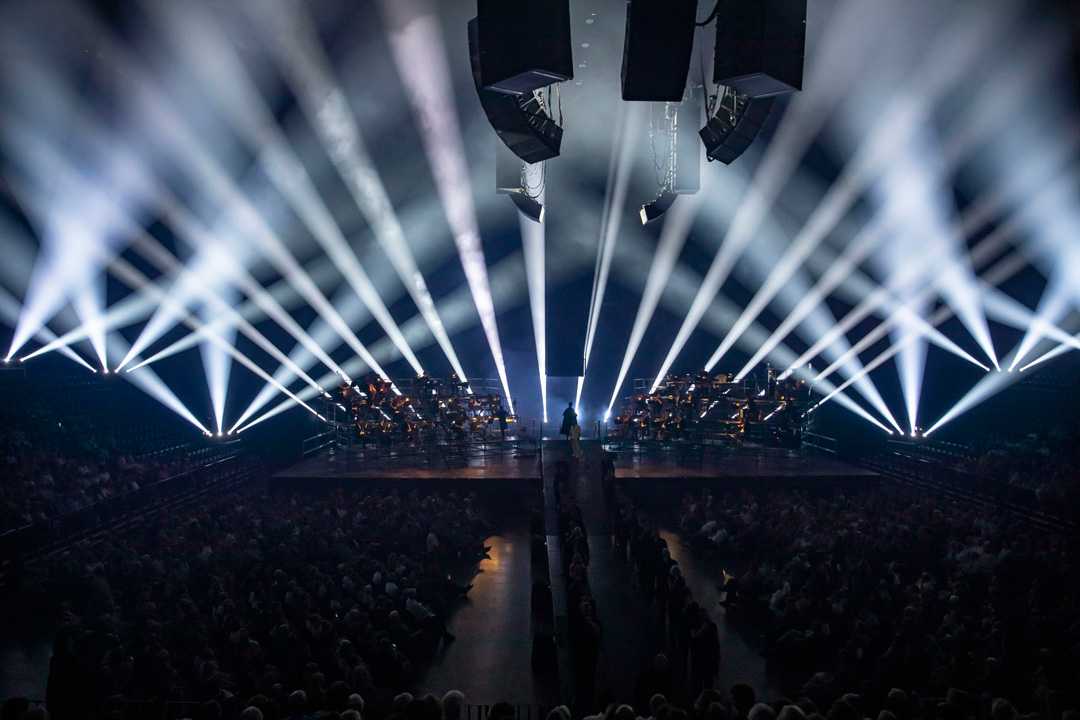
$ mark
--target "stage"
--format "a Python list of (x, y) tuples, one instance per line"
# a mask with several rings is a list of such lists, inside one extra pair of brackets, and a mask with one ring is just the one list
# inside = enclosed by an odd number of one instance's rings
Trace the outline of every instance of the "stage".
[(618, 483), (633, 484), (679, 483), (697, 485), (727, 485), (752, 488), (765, 486), (858, 485), (877, 482), (880, 478), (877, 473), (848, 463), (831, 456), (760, 446), (745, 446), (738, 448), (671, 446), (664, 448), (635, 446), (622, 448), (611, 448), (615, 457), (615, 476)]
[(356, 483), (383, 485), (409, 482), (415, 485), (469, 487), (486, 486), (538, 486), (542, 477), (540, 454), (535, 441), (525, 442), (508, 440), (458, 445), (437, 445), (419, 448), (405, 446), (379, 448), (352, 446), (323, 449), (273, 476), (271, 481), (276, 484), (324, 485), (330, 483), (346, 486)]
[[(354, 446), (324, 448), (272, 477), (272, 484), (307, 487), (408, 484), (428, 487), (534, 489), (541, 486), (547, 458), (549, 466), (567, 454), (566, 440), (545, 440), (542, 455), (535, 441), (508, 440), (448, 446), (440, 445), (421, 448)], [(750, 445), (734, 448), (674, 444), (661, 446), (646, 444), (621, 447), (607, 446), (614, 460), (616, 481), (627, 486), (658, 485), (732, 486), (753, 488), (789, 486), (862, 485), (878, 482), (879, 474), (826, 455)], [(582, 440), (589, 458), (599, 449), (597, 440)]]

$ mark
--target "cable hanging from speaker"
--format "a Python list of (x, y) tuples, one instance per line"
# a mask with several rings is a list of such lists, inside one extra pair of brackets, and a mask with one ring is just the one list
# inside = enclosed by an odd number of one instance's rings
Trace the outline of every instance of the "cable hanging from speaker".
[[(656, 181), (660, 192), (670, 191), (674, 183), (675, 162), (675, 139), (677, 128), (678, 103), (665, 103), (663, 114), (664, 127), (660, 128), (654, 114), (650, 112), (649, 137)], [(657, 135), (665, 136), (662, 140), (667, 143), (662, 154), (657, 151)]]
[(539, 179), (532, 185), (529, 181), (528, 164), (522, 162), (521, 173), (521, 191), (525, 196), (538, 201), (544, 193), (546, 182), (546, 163), (540, 162), (540, 168)]
[(720, 7), (720, 0), (717, 0), (711, 13), (704, 21), (698, 22), (695, 24), (699, 27), (703, 27), (706, 26), (712, 22), (717, 17)]

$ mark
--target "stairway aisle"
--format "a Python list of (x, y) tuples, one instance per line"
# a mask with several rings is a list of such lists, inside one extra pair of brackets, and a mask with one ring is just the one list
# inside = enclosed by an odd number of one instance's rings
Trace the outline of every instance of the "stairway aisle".
[(457, 639), (442, 648), (414, 688), (414, 693), (432, 693), (439, 697), (449, 689), (461, 690), (470, 704), (489, 704), (501, 700), (524, 705), (553, 705), (559, 693), (534, 675), (531, 665), (532, 638), (531, 611), (531, 549), (527, 515), (507, 518), (506, 529), (484, 541), (491, 547), (488, 558), (482, 560), (466, 600), (451, 616), (448, 626)]
[(612, 545), (610, 513), (602, 482), (603, 450), (600, 441), (582, 441), (584, 457), (577, 465), (572, 484), (576, 499), (582, 510), (590, 552), (589, 579), (602, 629), (602, 640), (596, 680), (597, 696), (592, 704), (591, 710), (600, 711), (608, 701), (631, 703), (637, 678), (654, 653), (657, 646), (656, 629), (648, 608), (634, 584), (630, 566), (625, 556), (619, 557)]
[(722, 690), (727, 690), (736, 682), (747, 682), (763, 697), (779, 697), (783, 695), (777, 679), (768, 674), (764, 657), (738, 631), (727, 618), (725, 609), (719, 603), (722, 595), (717, 588), (717, 578), (694, 555), (692, 551), (676, 533), (664, 530), (660, 532), (673, 559), (677, 561), (684, 578), (695, 599), (709, 614), (711, 619), (717, 624), (721, 650), (721, 663), (716, 686)]

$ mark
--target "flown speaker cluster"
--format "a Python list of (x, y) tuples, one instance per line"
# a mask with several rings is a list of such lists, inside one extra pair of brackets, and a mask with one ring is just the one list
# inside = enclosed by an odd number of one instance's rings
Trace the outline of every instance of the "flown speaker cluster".
[(730, 164), (747, 149), (767, 120), (775, 97), (801, 90), (805, 44), (806, 0), (760, 0), (753, 2), (737, 0), (718, 0), (709, 22), (716, 21), (713, 80), (717, 87), (707, 125), (699, 131), (708, 159)]
[[(678, 195), (697, 192), (700, 186), (700, 154), (695, 129), (710, 161), (733, 162), (749, 147), (768, 119), (776, 97), (802, 89), (807, 0), (718, 0), (706, 20), (697, 22), (697, 0), (628, 0), (621, 72), (622, 100), (659, 103), (650, 116), (649, 132), (658, 174), (658, 196), (641, 207), (641, 220), (645, 224), (663, 215)], [(467, 24), (474, 81), (483, 109), (504, 146), (527, 166), (559, 156), (563, 132), (557, 85), (573, 78), (569, 0), (478, 0), (478, 16)], [(503, 152), (497, 172), (497, 190), (508, 195), (528, 217), (541, 222), (542, 210), (536, 188), (527, 187), (527, 171)], [(715, 24), (712, 90), (704, 77), (688, 83), (696, 28)]]

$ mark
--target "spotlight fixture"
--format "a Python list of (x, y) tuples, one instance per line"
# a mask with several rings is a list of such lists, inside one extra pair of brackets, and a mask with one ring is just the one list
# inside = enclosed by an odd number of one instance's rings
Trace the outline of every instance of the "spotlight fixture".
[(642, 205), (640, 211), (640, 217), (642, 225), (646, 225), (658, 219), (672, 207), (677, 195), (665, 190), (660, 193), (655, 199)]
[(538, 223), (543, 223), (545, 211), (544, 206), (534, 198), (529, 196), (523, 191), (508, 193), (511, 200), (515, 205), (525, 216)]

